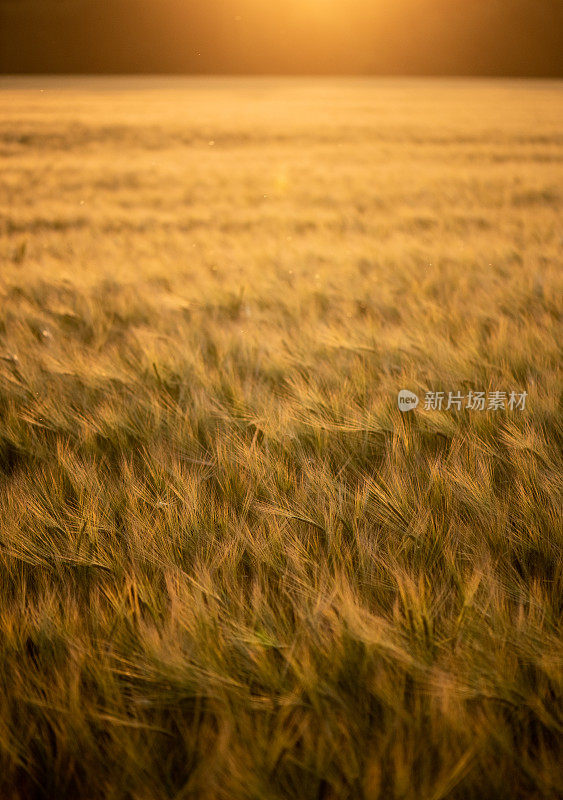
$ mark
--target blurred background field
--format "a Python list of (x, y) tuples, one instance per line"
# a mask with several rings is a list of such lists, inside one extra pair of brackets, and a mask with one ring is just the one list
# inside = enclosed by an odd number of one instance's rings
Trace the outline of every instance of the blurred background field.
[[(0, 790), (3, 797), (164, 798), (556, 798), (561, 790), (562, 589), (560, 360), (563, 232), (563, 86), (561, 82), (447, 79), (36, 78), (0, 79)], [(528, 391), (526, 411), (397, 411), (396, 396), (403, 387), (417, 392), (487, 390)]]

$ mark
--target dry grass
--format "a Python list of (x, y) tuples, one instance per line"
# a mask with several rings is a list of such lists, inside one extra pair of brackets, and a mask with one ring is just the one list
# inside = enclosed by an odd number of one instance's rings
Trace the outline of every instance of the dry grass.
[[(0, 115), (0, 790), (2, 798), (269, 800), (555, 798), (562, 792), (562, 600), (560, 356), (563, 176), (562, 84), (396, 81), (200, 81), (139, 83), (42, 82), (41, 89), (5, 80)], [(529, 392), (527, 411), (398, 413), (395, 395), (400, 388), (446, 390), (493, 389)]]

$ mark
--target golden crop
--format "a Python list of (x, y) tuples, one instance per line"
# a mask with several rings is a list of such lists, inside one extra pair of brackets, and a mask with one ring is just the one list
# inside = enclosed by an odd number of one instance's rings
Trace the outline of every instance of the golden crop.
[[(563, 91), (561, 83), (408, 80), (20, 79), (1, 83), (0, 130), (0, 793), (3, 798), (96, 798), (237, 800), (555, 798), (562, 790), (562, 596), (560, 363), (563, 229)], [(397, 410), (400, 391), (527, 391), (526, 410)]]

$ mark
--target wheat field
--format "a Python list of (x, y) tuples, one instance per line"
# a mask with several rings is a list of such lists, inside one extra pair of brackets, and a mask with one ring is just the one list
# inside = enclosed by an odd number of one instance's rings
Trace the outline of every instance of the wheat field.
[[(557, 798), (563, 790), (563, 707), (560, 347), (563, 249), (563, 83), (525, 81), (294, 79), (3, 79), (0, 92), (0, 797), (9, 799), (152, 800), (485, 800)], [(426, 392), (526, 392), (525, 408), (425, 408)], [(396, 395), (405, 388), (422, 398), (417, 410), (401, 414)]]

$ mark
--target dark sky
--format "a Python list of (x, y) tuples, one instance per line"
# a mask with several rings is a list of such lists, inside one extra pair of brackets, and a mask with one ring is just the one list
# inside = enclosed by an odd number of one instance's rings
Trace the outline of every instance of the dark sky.
[(563, 0), (0, 0), (0, 73), (130, 73), (403, 74), (563, 76)]

